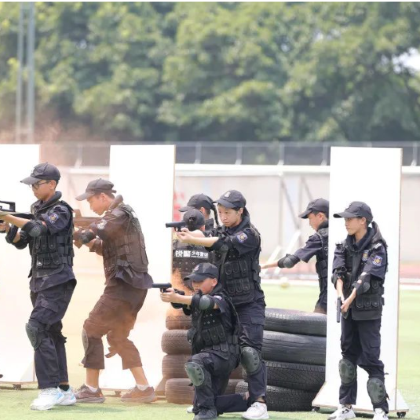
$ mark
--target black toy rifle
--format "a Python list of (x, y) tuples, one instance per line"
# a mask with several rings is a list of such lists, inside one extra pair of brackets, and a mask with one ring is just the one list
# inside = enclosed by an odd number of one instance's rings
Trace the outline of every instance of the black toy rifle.
[[(84, 230), (89, 229), (90, 225), (99, 221), (103, 218), (101, 217), (82, 217), (80, 209), (73, 209), (74, 214), (73, 223), (75, 228), (77, 228), (80, 230), (74, 231), (73, 236), (75, 241), (75, 245), (79, 248), (81, 248), (83, 244), (80, 240), (80, 235)], [(111, 204), (108, 211), (111, 211), (116, 208), (119, 204), (123, 202), (123, 198), (121, 195), (117, 195)]]
[[(17, 212), (16, 209), (16, 204), (15, 202), (7, 201), (0, 201), (0, 216), (5, 213), (10, 214), (16, 217), (22, 218), (30, 220), (34, 218), (34, 216), (30, 213), (25, 213)], [(0, 219), (0, 223), (3, 223), (3, 220)], [(7, 208), (4, 208), (6, 204)], [(4, 231), (0, 233), (5, 233), (5, 231)]]
[(93, 223), (97, 222), (102, 218), (98, 217), (83, 217), (80, 210), (78, 209), (74, 209), (74, 220), (73, 218), (74, 226), (76, 227), (83, 230), (89, 228), (89, 226)]

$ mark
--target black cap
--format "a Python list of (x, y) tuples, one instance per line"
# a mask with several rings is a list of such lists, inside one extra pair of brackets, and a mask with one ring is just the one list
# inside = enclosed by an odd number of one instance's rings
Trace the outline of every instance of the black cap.
[(115, 193), (117, 191), (113, 189), (114, 185), (112, 182), (100, 178), (89, 182), (89, 183), (86, 189), (85, 193), (82, 194), (76, 197), (76, 200), (81, 201), (89, 198), (95, 195), (100, 193), (105, 192)]
[(350, 204), (348, 208), (346, 208), (344, 212), (334, 214), (334, 218), (346, 218), (365, 217), (368, 223), (372, 222), (373, 218), (371, 208), (367, 204), (363, 202), (359, 202), (355, 201)]
[(315, 212), (320, 212), (324, 213), (328, 218), (329, 212), (329, 201), (322, 198), (321, 198), (313, 200), (309, 203), (305, 211), (299, 215), (299, 217), (304, 219), (308, 218), (309, 214)]
[(213, 200), (208, 196), (204, 194), (196, 194), (191, 197), (188, 202), (187, 205), (179, 209), (180, 212), (184, 212), (192, 208), (199, 209), (203, 207), (209, 210), (212, 208)]
[(205, 225), (205, 221), (204, 216), (199, 210), (195, 209), (190, 209), (184, 213), (183, 217), (183, 221), (186, 222), (190, 231), (197, 230), (203, 226)]
[(243, 195), (239, 191), (235, 190), (230, 190), (225, 193), (216, 201), (215, 200), (216, 203), (228, 208), (244, 208), (246, 205), (246, 200)]
[(210, 263), (200, 263), (193, 269), (192, 273), (185, 277), (184, 276), (184, 281), (191, 280), (195, 282), (201, 282), (208, 278), (213, 278), (218, 279), (218, 275), (219, 273), (218, 268), (214, 265)]
[(47, 162), (39, 164), (34, 167), (30, 176), (20, 181), (21, 182), (28, 185), (32, 185), (36, 183), (41, 180), (53, 180), (58, 181), (61, 177), (59, 170), (53, 165)]

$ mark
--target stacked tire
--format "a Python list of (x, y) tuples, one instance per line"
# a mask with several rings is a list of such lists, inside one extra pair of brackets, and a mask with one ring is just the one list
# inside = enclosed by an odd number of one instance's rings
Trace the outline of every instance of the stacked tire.
[[(325, 379), (326, 333), (326, 315), (273, 308), (267, 308), (266, 313), (266, 321), (264, 329), (263, 349), (262, 354), (267, 366), (267, 401), (268, 409), (272, 411), (310, 411), (312, 407), (312, 402), (323, 384)], [(245, 380), (238, 383), (235, 392), (243, 392), (247, 391), (246, 377), (244, 373)]]
[[(162, 349), (165, 354), (162, 363), (162, 374), (163, 378), (159, 387), (163, 390), (167, 401), (171, 403), (180, 404), (192, 404), (193, 400), (194, 390), (187, 376), (184, 366), (191, 356), (191, 346), (187, 339), (187, 331), (191, 326), (191, 317), (185, 316), (182, 310), (178, 310), (171, 308), (167, 312), (166, 323), (167, 330), (162, 337)], [(242, 370), (239, 366), (232, 374), (227, 388), (225, 393), (230, 394), (234, 393), (236, 387), (242, 379)]]

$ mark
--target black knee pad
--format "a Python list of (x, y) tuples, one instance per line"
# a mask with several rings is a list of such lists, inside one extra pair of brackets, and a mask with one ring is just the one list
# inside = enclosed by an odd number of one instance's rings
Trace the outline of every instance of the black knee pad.
[(252, 375), (256, 373), (259, 369), (261, 365), (261, 358), (259, 352), (255, 349), (251, 347), (243, 347), (241, 350), (241, 363), (248, 375)]
[(373, 404), (379, 404), (382, 402), (386, 399), (387, 395), (384, 382), (381, 379), (377, 378), (370, 378), (367, 383), (367, 390), (372, 403)]
[(47, 336), (45, 332), (45, 327), (38, 323), (38, 322), (32, 320), (28, 320), (30, 321), (26, 324), (26, 332), (28, 337), (31, 344), (35, 351), (38, 347), (39, 347), (43, 339)]
[(349, 385), (354, 382), (357, 378), (357, 368), (352, 362), (347, 359), (341, 359), (339, 362), (339, 372), (342, 384), (345, 385)]
[(188, 376), (194, 386), (199, 387), (204, 384), (204, 383), (206, 379), (206, 371), (203, 365), (199, 363), (192, 361), (191, 362), (187, 362), (185, 365), (185, 369)]

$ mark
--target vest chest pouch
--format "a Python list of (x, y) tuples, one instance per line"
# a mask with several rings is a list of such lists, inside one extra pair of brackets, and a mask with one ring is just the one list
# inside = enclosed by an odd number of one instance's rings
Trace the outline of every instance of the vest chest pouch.
[(380, 296), (378, 295), (365, 295), (367, 294), (357, 297), (355, 302), (357, 310), (372, 310), (379, 309), (382, 305), (382, 300)]
[(228, 291), (229, 295), (233, 296), (237, 296), (249, 293), (252, 287), (247, 262), (243, 260), (236, 261), (230, 261), (225, 263), (224, 270), (226, 284), (225, 285)]
[[(32, 276), (37, 278), (42, 277), (47, 277), (59, 273), (62, 269), (64, 264), (73, 265), (73, 259), (72, 236), (73, 224), (71, 223), (68, 230), (65, 230), (52, 234), (48, 231), (38, 237), (34, 238), (33, 245), (31, 249), (31, 254), (33, 259), (32, 266)], [(35, 216), (38, 221), (39, 217), (43, 212)], [(69, 206), (69, 210), (72, 211), (72, 210)]]
[(203, 316), (202, 320), (201, 331), (201, 336), (205, 347), (209, 348), (213, 348), (215, 350), (220, 350), (226, 347), (221, 345), (227, 342), (226, 334), (220, 316), (209, 315), (207, 316)]

